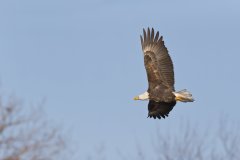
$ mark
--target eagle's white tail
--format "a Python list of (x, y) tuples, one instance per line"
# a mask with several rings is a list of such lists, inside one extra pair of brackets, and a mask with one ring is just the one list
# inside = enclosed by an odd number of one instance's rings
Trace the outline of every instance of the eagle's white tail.
[(185, 89), (177, 92), (173, 92), (173, 94), (174, 94), (176, 98), (175, 97), (176, 101), (187, 102), (193, 102), (194, 100), (191, 93)]

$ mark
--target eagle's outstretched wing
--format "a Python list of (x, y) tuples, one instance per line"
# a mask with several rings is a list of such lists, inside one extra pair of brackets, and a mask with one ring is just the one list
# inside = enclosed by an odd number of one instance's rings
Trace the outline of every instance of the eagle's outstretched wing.
[(149, 100), (148, 108), (149, 114), (148, 112), (148, 117), (152, 118), (152, 116), (155, 120), (157, 118), (159, 119), (167, 117), (170, 111), (172, 110), (176, 103), (176, 101), (170, 102), (157, 102), (153, 100)]
[(159, 39), (159, 32), (157, 32), (155, 36), (154, 31), (154, 29), (150, 30), (148, 27), (147, 33), (143, 28), (143, 36), (144, 37), (140, 36), (141, 40), (142, 49), (144, 53), (144, 62), (147, 74), (149, 86), (148, 91), (150, 100), (153, 100), (157, 102), (170, 102), (174, 101), (174, 96), (171, 91), (174, 91), (174, 77), (173, 64), (171, 59), (168, 53), (168, 51), (164, 44), (164, 42), (162, 36)]

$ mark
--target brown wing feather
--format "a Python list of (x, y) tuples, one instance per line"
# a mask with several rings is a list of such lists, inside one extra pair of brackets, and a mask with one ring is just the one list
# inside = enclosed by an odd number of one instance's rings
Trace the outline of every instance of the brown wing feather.
[(148, 27), (147, 33), (143, 28), (143, 39), (141, 35), (140, 37), (141, 39), (142, 49), (144, 53), (144, 62), (147, 73), (147, 74), (149, 85), (148, 91), (150, 95), (149, 95), (151, 100), (152, 99), (156, 101), (160, 101), (169, 102), (173, 100), (174, 100), (174, 96), (171, 91), (174, 91), (174, 77), (173, 64), (171, 59), (168, 53), (168, 51), (164, 44), (163, 38), (161, 36), (159, 39), (159, 32), (156, 33), (156, 37), (154, 34), (154, 29), (150, 30)]
[(172, 110), (176, 103), (176, 101), (170, 102), (158, 102), (151, 100), (150, 100), (148, 104), (148, 108), (149, 114), (148, 112), (148, 117), (156, 119), (157, 118), (161, 119), (162, 118), (166, 118), (164, 117), (168, 116), (169, 112)]

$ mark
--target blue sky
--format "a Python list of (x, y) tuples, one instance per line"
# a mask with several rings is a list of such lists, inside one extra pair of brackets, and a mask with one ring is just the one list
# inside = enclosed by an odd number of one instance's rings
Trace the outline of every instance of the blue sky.
[[(0, 1), (0, 75), (2, 92), (13, 93), (24, 100), (26, 104), (38, 104), (42, 99), (46, 100), (44, 108), (49, 118), (69, 130), (69, 134), (79, 146), (79, 154), (84, 157), (100, 144), (104, 144), (109, 152), (113, 153), (118, 149), (128, 152), (134, 151), (137, 142), (146, 146), (151, 145), (150, 141), (158, 125), (163, 130), (169, 130), (175, 132), (180, 121), (184, 119), (200, 125), (202, 129), (215, 124), (220, 114), (226, 114), (233, 119), (240, 120), (238, 114), (240, 110), (238, 104), (240, 85), (239, 67), (240, 51), (239, 47), (240, 27), (240, 2), (236, 0), (223, 1), (211, 0), (194, 1), (186, 0), (178, 1), (174, 0), (170, 1), (155, 0), (125, 1), (97, 0), (82, 1), (72, 0), (44, 0), (38, 1), (24, 0), (20, 1), (14, 0)], [(136, 102), (131, 99), (147, 89), (147, 83), (139, 37), (142, 33), (142, 29), (150, 26), (160, 31), (164, 38), (165, 43), (174, 62), (176, 83), (174, 87), (178, 90), (186, 88), (193, 93), (196, 103), (179, 103), (165, 120), (157, 120), (147, 119), (147, 102)]]

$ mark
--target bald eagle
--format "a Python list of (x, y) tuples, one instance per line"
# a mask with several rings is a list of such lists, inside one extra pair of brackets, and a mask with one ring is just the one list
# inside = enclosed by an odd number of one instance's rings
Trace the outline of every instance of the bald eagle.
[(140, 36), (143, 54), (144, 56), (144, 63), (147, 74), (148, 84), (148, 90), (142, 94), (134, 98), (134, 100), (149, 100), (148, 107), (148, 117), (156, 119), (157, 118), (159, 119), (167, 117), (169, 113), (173, 108), (176, 104), (177, 101), (186, 102), (193, 102), (194, 100), (190, 92), (185, 89), (177, 92), (175, 92), (174, 85), (174, 75), (173, 64), (171, 59), (168, 53), (168, 51), (164, 44), (163, 37), (159, 37), (159, 31), (155, 35), (153, 27), (151, 30), (148, 27), (147, 32), (143, 28), (143, 36), (144, 37)]

